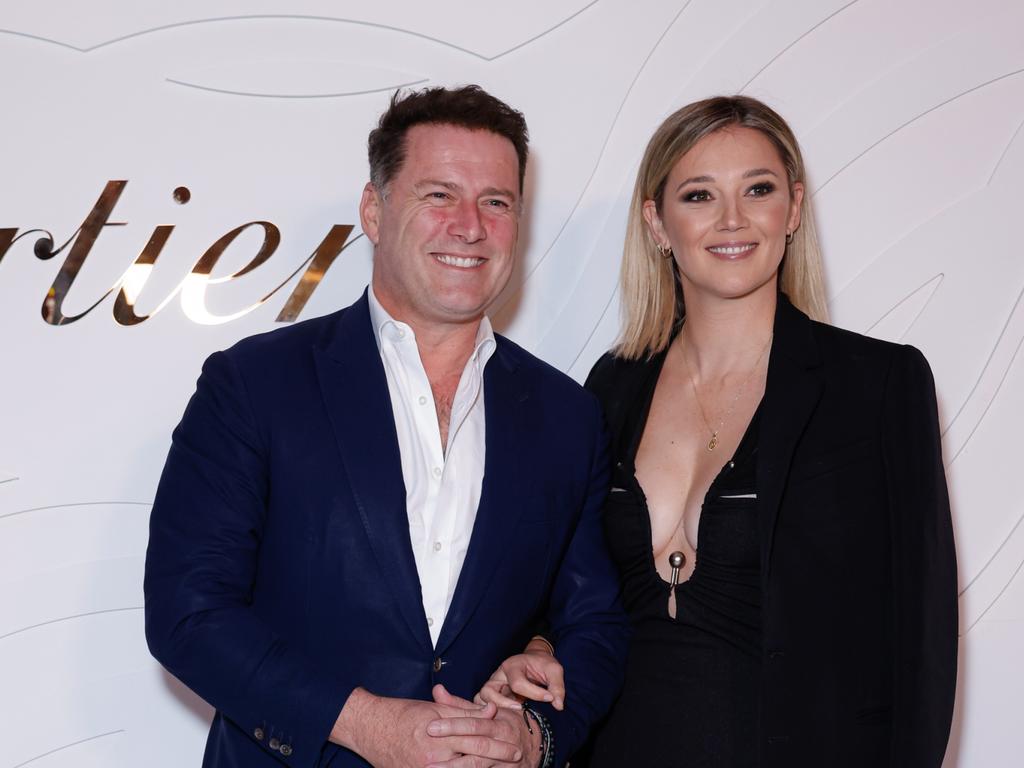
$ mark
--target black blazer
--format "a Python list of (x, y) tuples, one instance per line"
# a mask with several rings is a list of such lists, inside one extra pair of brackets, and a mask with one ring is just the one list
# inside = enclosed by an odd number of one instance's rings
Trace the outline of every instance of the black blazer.
[[(957, 596), (954, 542), (943, 466), (933, 378), (924, 357), (915, 348), (876, 340), (809, 320), (780, 293), (761, 417), (757, 468), (761, 541), (763, 655), (759, 728), (760, 764), (763, 768), (805, 766), (837, 768), (938, 768), (942, 762), (952, 718), (957, 654)], [(631, 429), (624, 423), (632, 402), (660, 371), (659, 361), (627, 361), (606, 354), (595, 367), (586, 385), (602, 400), (612, 437), (613, 462), (624, 453)], [(665, 734), (637, 734), (637, 738), (665, 738)]]

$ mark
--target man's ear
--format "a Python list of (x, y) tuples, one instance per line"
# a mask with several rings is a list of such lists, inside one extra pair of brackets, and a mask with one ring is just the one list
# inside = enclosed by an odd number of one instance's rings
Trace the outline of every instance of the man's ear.
[(359, 206), (359, 213), (361, 228), (372, 244), (377, 245), (379, 240), (380, 218), (383, 201), (379, 192), (372, 182), (367, 182), (363, 190)]

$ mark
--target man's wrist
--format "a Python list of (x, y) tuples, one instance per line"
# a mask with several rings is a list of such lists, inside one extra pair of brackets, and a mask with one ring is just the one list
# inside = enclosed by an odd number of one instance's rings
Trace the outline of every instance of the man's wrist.
[(360, 736), (365, 730), (365, 724), (378, 697), (360, 687), (353, 690), (340, 712), (330, 735), (329, 740), (334, 743), (361, 754)]

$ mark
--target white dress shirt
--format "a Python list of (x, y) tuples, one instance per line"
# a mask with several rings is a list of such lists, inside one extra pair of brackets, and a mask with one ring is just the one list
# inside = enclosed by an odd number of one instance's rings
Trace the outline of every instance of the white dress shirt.
[(370, 318), (386, 375), (400, 452), (410, 536), (422, 593), (423, 605), (432, 642), (436, 644), (466, 556), (477, 511), (484, 473), (485, 447), (485, 424), (483, 371), (497, 344), (487, 316), (480, 321), (474, 349), (464, 368), (451, 407), (447, 452), (443, 450), (434, 399), (411, 326), (393, 319), (378, 302), (371, 287), (368, 292)]

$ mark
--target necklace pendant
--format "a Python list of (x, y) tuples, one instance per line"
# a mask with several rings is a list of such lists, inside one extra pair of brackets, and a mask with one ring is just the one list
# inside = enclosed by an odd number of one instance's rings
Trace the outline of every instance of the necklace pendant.
[(716, 448), (718, 444), (718, 436), (716, 431), (712, 436), (707, 445), (707, 450), (710, 452)]

